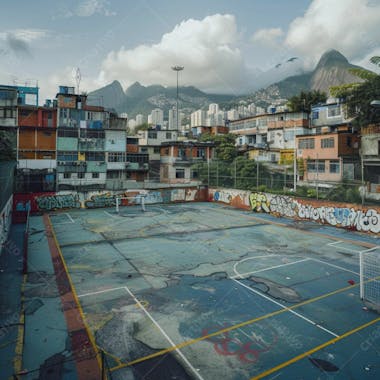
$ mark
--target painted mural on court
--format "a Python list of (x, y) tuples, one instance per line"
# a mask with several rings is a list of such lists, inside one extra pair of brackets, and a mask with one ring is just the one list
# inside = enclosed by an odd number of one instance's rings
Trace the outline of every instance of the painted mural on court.
[(317, 201), (299, 200), (289, 196), (258, 192), (238, 191), (234, 189), (228, 190), (210, 189), (210, 200), (227, 203), (232, 205), (236, 204), (236, 199), (238, 196), (238, 203), (244, 202), (242, 208), (249, 209), (255, 212), (263, 212), (285, 217), (303, 220), (310, 220), (324, 224), (365, 232), (380, 233), (380, 212), (377, 208), (361, 209), (354, 205), (344, 207), (340, 204), (335, 205), (330, 202), (324, 206), (322, 201)]

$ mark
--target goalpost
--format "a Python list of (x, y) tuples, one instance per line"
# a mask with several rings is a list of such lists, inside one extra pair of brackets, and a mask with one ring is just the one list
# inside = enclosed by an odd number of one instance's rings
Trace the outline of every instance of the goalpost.
[(363, 301), (366, 301), (372, 304), (377, 308), (380, 307), (380, 247), (378, 246), (373, 248), (360, 252), (360, 296)]
[(146, 211), (145, 204), (145, 196), (144, 194), (140, 194), (139, 196), (120, 197), (116, 197), (116, 203), (115, 201), (116, 207), (116, 213), (119, 213), (120, 209), (120, 206), (133, 205), (141, 205), (141, 208), (144, 213)]

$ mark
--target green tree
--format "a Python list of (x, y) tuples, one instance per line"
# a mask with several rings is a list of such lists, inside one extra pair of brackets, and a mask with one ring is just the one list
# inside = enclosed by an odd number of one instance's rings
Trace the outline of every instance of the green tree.
[(319, 103), (326, 103), (327, 97), (325, 93), (315, 90), (308, 92), (303, 91), (298, 95), (291, 97), (288, 102), (288, 106), (292, 112), (297, 112), (306, 111), (310, 111), (312, 105)]
[(215, 143), (216, 147), (216, 159), (226, 161), (231, 161), (237, 156), (237, 152), (235, 144), (236, 136), (232, 134), (226, 134), (212, 135), (207, 133), (200, 136), (199, 140), (203, 142), (210, 141)]
[[(353, 69), (349, 71), (364, 82), (357, 82), (340, 86), (331, 87), (330, 91), (333, 96), (341, 98), (346, 104), (348, 116), (354, 118), (353, 123), (358, 126), (361, 126), (380, 122), (380, 112), (371, 106), (371, 101), (380, 99), (380, 75), (365, 69)], [(379, 67), (380, 67), (380, 56), (375, 56), (370, 59), (371, 63)]]

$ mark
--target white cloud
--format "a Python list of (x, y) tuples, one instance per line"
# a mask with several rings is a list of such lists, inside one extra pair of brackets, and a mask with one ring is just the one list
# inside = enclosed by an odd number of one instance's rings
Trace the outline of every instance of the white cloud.
[(237, 47), (238, 36), (235, 18), (233, 15), (224, 15), (217, 14), (206, 17), (202, 20), (188, 19), (175, 26), (171, 32), (164, 34), (158, 44), (140, 45), (132, 49), (126, 49), (122, 47), (119, 51), (111, 51), (102, 63), (102, 69), (99, 78), (107, 83), (117, 78), (126, 87), (136, 81), (146, 84), (176, 85), (176, 74), (170, 69), (174, 65), (182, 65), (186, 68), (180, 74), (180, 85), (192, 85), (206, 90), (231, 93), (240, 91), (243, 84), (247, 85), (247, 71), (240, 51)]
[(286, 40), (287, 46), (305, 57), (305, 59), (309, 58), (310, 63), (314, 64), (324, 52), (332, 48), (338, 50), (350, 60), (357, 61), (361, 59), (365, 56), (375, 55), (379, 51), (380, 31), (379, 23), (380, 17), (380, 1), (356, 0), (314, 0), (309, 7), (305, 14), (301, 17), (295, 19), (290, 25)]
[(49, 30), (39, 29), (14, 29), (6, 31), (0, 32), (0, 39), (4, 39), (3, 40), (7, 39), (10, 34), (13, 38), (20, 40), (21, 40), (27, 43), (44, 38), (45, 37), (49, 34)]
[(256, 31), (251, 38), (252, 42), (257, 43), (264, 45), (277, 46), (278, 43), (280, 38), (284, 35), (284, 33), (281, 28), (269, 28), (267, 29), (261, 29)]
[(105, 16), (112, 16), (116, 15), (116, 12), (110, 11), (109, 8), (109, 0), (82, 0), (76, 7), (72, 9), (66, 9), (63, 13), (63, 17), (75, 17), (73, 16), (82, 17), (90, 17), (97, 14)]

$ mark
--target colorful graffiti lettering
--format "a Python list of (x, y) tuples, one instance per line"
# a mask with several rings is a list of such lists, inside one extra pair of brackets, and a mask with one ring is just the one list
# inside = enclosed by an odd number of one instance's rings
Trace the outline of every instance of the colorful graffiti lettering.
[(263, 211), (268, 213), (270, 212), (269, 207), (269, 203), (265, 194), (259, 193), (251, 193), (249, 197), (250, 205), (253, 211), (259, 212)]
[(214, 200), (217, 201), (226, 203), (230, 203), (232, 199), (232, 194), (231, 194), (227, 192), (219, 191), (221, 192), (217, 191), (214, 194)]
[(40, 196), (35, 198), (37, 205), (39, 210), (43, 211), (46, 210), (46, 211), (58, 209), (73, 208), (80, 208), (80, 203), (77, 195), (71, 194), (65, 195)]
[(95, 208), (108, 207), (112, 207), (116, 205), (116, 203), (115, 196), (110, 194), (111, 193), (104, 193), (106, 194), (92, 195), (90, 199), (85, 201), (84, 203), (86, 208)]
[[(289, 196), (278, 195), (266, 193), (253, 193), (245, 192), (249, 200), (249, 204), (252, 210), (256, 212), (261, 212), (272, 213), (281, 216), (306, 220), (310, 220), (334, 226), (346, 228), (365, 232), (380, 233), (380, 212), (375, 209), (362, 210), (353, 208), (328, 206), (316, 206), (302, 202), (302, 203), (295, 199)], [(214, 191), (214, 201), (221, 201), (221, 194), (225, 191)], [(232, 197), (228, 198), (224, 197), (224, 202), (232, 204)], [(240, 195), (241, 199), (245, 199), (244, 195)]]
[[(208, 337), (207, 340), (213, 343), (214, 348), (217, 353), (223, 356), (236, 356), (238, 360), (244, 363), (253, 363), (257, 362), (261, 354), (270, 351), (272, 347), (276, 344), (278, 339), (277, 335), (270, 331), (268, 336), (266, 336), (266, 341), (268, 338), (271, 342), (267, 342), (263, 339), (256, 339), (253, 333), (248, 342), (244, 342), (242, 337), (236, 336), (236, 331), (232, 332), (226, 331), (219, 335)], [(221, 329), (220, 325), (215, 328), (211, 328), (203, 329), (202, 336), (208, 336), (213, 330), (217, 331)], [(228, 326), (225, 324), (224, 328)]]

